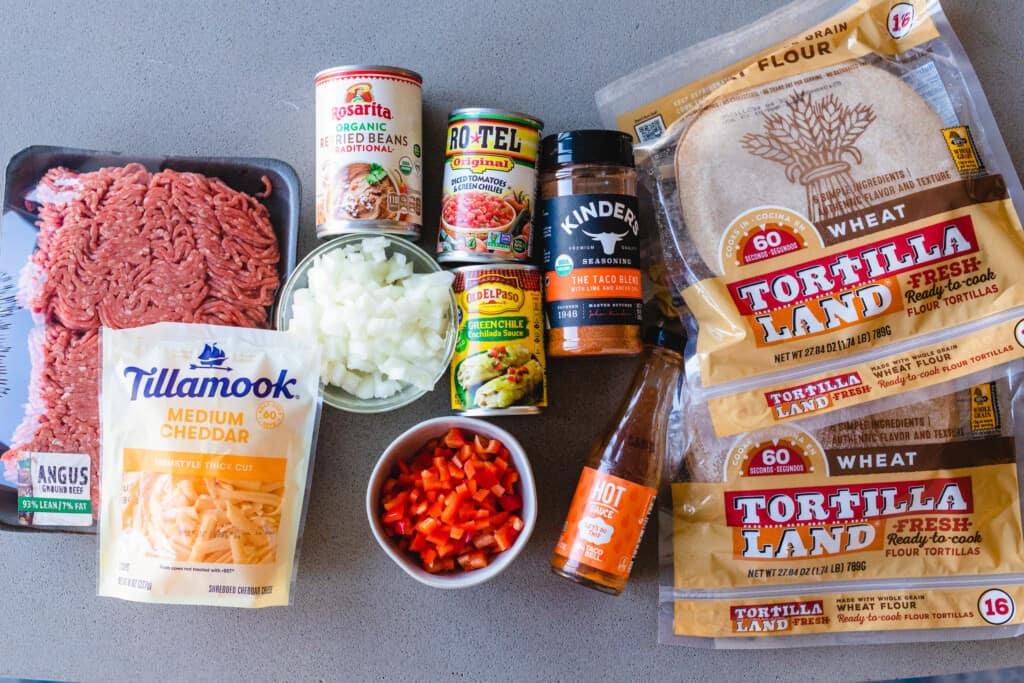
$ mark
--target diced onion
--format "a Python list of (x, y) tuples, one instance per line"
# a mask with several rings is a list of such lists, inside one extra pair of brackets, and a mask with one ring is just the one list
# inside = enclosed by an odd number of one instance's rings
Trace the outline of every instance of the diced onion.
[(336, 386), (361, 399), (386, 398), (411, 385), (430, 391), (444, 361), (445, 339), (449, 324), (450, 289), (455, 277), (449, 272), (414, 274), (412, 265), (402, 253), (386, 256), (387, 238), (365, 238), (360, 245), (351, 245), (322, 254), (308, 272), (308, 287), (294, 292), (289, 332), (318, 340), (323, 356), (321, 374), (324, 382)]

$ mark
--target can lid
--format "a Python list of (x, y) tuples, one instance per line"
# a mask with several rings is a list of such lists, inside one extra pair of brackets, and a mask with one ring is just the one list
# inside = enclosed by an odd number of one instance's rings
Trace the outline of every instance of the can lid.
[(402, 75), (412, 79), (422, 84), (423, 78), (419, 73), (406, 68), (386, 65), (346, 65), (324, 69), (316, 74), (315, 80), (319, 81), (322, 77), (345, 73), (376, 73), (383, 74)]
[(645, 330), (643, 337), (645, 343), (650, 345), (659, 346), (683, 355), (685, 344), (685, 336), (662, 327), (652, 327)]
[(608, 163), (630, 167), (634, 166), (632, 139), (630, 135), (619, 131), (605, 130), (579, 130), (563, 132), (547, 136), (541, 141), (540, 156), (540, 167), (549, 168), (566, 163)]
[(543, 122), (538, 118), (529, 114), (495, 108), (477, 107), (466, 107), (453, 110), (448, 114), (449, 123), (459, 120), (478, 117), (485, 118), (492, 118), (530, 125), (539, 131), (543, 129)]

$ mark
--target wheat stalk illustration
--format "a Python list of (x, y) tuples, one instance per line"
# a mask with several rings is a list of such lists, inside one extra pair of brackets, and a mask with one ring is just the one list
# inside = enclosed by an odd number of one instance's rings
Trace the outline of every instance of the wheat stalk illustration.
[(859, 165), (864, 159), (856, 143), (876, 118), (871, 106), (859, 103), (852, 107), (842, 103), (833, 93), (814, 101), (807, 92), (798, 92), (786, 100), (788, 114), (772, 113), (763, 115), (763, 134), (749, 133), (741, 138), (740, 145), (748, 153), (783, 165), (787, 179), (793, 183), (799, 182), (807, 188), (808, 214), (813, 221), (867, 207), (867, 201), (856, 188), (847, 158)]

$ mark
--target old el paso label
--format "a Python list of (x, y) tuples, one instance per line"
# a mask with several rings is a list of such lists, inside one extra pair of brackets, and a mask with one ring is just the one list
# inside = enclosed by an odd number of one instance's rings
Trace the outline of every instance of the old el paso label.
[(541, 202), (540, 222), (544, 239), (545, 296), (550, 327), (566, 327), (600, 325), (638, 325), (641, 319), (642, 299), (638, 210), (636, 197), (628, 195), (584, 194), (552, 198)]
[[(863, 323), (870, 319), (905, 310), (900, 285), (895, 276), (931, 266), (932, 270), (910, 276), (907, 281), (916, 291), (922, 284), (940, 288), (945, 280), (980, 271), (981, 262), (975, 255), (979, 248), (970, 216), (963, 216), (802, 263), (729, 284), (728, 289), (738, 310), (750, 323), (758, 346), (766, 346), (799, 338), (807, 338)], [(939, 264), (948, 264), (944, 269), (935, 269)]]
[[(770, 489), (725, 493), (726, 524), (734, 529), (734, 553), (737, 558), (766, 560), (833, 555), (881, 549), (884, 541), (879, 532), (885, 528), (880, 521), (885, 518), (939, 513), (960, 515), (972, 513), (974, 509), (970, 477), (899, 482), (888, 485), (867, 484), (791, 489)], [(944, 525), (966, 531), (967, 522)]]

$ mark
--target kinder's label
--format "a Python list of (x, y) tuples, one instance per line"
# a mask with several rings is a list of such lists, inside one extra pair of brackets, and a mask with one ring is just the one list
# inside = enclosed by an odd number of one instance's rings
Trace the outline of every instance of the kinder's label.
[(316, 76), (316, 167), (317, 171), (316, 202), (317, 236), (323, 237), (352, 232), (388, 232), (418, 238), (422, 224), (422, 78), (414, 72), (395, 67), (351, 66), (325, 70)]
[(640, 325), (642, 303), (638, 206), (636, 197), (628, 195), (583, 194), (551, 198), (541, 203), (540, 222), (544, 238), (545, 297), (549, 325), (554, 328), (601, 325)]
[(556, 553), (571, 560), (620, 577), (629, 577), (634, 558), (656, 495), (655, 490), (625, 479), (600, 472), (585, 466), (570, 508), (566, 522), (556, 547)]
[(536, 191), (536, 163), (542, 122), (530, 116), (500, 110), (475, 108), (456, 110), (450, 114), (447, 133), (441, 216), (437, 250), (440, 262), (525, 262), (531, 258), (533, 234), (532, 220)]

